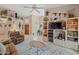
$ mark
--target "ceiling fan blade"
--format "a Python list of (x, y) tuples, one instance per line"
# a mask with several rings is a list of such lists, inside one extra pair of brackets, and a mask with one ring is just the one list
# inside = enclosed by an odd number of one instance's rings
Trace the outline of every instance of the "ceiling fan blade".
[(38, 9), (45, 9), (42, 7), (35, 7)]
[(31, 8), (33, 7), (24, 6), (24, 8)]
[(36, 9), (35, 9), (39, 14), (40, 12), (40, 11)]

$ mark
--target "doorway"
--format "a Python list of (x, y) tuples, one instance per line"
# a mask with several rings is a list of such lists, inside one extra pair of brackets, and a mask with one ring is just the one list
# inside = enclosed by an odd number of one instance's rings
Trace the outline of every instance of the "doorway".
[(25, 24), (25, 34), (28, 35), (29, 35), (29, 24)]

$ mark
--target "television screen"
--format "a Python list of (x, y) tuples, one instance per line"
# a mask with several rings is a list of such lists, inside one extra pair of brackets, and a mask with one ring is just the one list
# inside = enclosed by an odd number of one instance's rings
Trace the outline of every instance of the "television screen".
[(62, 29), (62, 22), (50, 22), (49, 25), (49, 29)]

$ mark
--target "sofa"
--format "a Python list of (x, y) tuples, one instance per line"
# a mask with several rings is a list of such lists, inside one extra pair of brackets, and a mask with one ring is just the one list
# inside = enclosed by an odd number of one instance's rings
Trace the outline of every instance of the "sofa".
[(21, 35), (20, 32), (16, 31), (18, 32), (10, 32), (9, 35), (12, 41), (15, 45), (20, 43), (24, 41), (24, 35)]

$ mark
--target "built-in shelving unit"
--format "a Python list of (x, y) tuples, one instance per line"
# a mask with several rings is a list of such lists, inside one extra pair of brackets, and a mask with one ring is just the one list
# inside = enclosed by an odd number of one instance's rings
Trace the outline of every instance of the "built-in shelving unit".
[(74, 41), (74, 42), (78, 42), (78, 18), (76, 17), (74, 18), (68, 18), (67, 21), (67, 26), (66, 24), (67, 28), (67, 40)]
[(48, 25), (47, 21), (44, 21), (43, 24), (43, 35), (44, 37), (48, 37)]
[[(59, 20), (53, 20), (51, 21), (49, 17), (49, 21), (45, 22), (43, 22), (43, 33), (44, 31), (43, 36), (46, 36), (47, 37), (49, 42), (52, 42), (58, 45), (62, 46), (76, 50), (78, 50), (79, 52), (78, 38), (79, 37), (78, 32), (79, 32), (78, 29), (79, 29), (78, 26), (79, 20), (78, 22), (78, 17), (75, 17), (71, 18), (64, 18), (61, 20), (57, 19)], [(58, 24), (58, 25), (57, 26), (57, 24)], [(45, 32), (45, 30), (46, 30), (46, 31)]]
[(50, 42), (53, 42), (53, 31), (54, 30), (50, 29), (48, 31), (48, 38)]
[[(79, 35), (79, 18), (77, 14), (76, 16), (77, 10), (76, 12), (74, 8), (68, 10), (67, 11), (63, 9), (63, 12), (62, 10), (58, 11), (60, 10), (56, 11), (55, 10), (53, 11), (52, 12), (53, 8), (50, 12), (49, 9), (45, 10), (49, 12), (47, 16), (48, 16), (49, 20), (48, 21), (48, 41), (49, 41), (53, 40), (53, 44), (54, 43), (61, 46), (73, 49), (79, 51), (79, 37), (78, 39)], [(57, 24), (58, 22), (58, 26)]]

